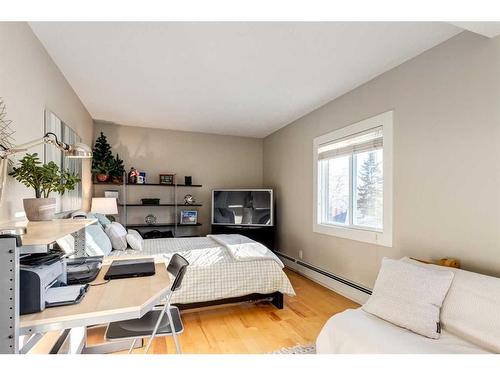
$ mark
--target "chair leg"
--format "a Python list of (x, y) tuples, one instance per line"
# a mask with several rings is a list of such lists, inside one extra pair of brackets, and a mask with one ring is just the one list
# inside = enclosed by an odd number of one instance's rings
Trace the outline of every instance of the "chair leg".
[(178, 336), (176, 332), (175, 326), (171, 315), (170, 309), (171, 308), (167, 309), (167, 315), (172, 332), (172, 335), (175, 343), (176, 349), (176, 353), (178, 354), (182, 354), (182, 352)]
[(149, 340), (144, 352), (147, 353), (148, 353), (150, 347), (155, 337), (166, 310), (169, 311), (169, 304), (167, 303), (162, 310), (157, 321), (154, 329)]
[(133, 349), (134, 349), (137, 339), (134, 339), (130, 348), (129, 349), (128, 354), (131, 354)]

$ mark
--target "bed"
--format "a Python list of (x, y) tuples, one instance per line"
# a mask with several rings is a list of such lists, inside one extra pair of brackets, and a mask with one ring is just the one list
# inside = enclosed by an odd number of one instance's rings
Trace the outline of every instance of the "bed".
[(117, 257), (134, 255), (149, 256), (160, 258), (168, 263), (173, 253), (178, 253), (187, 259), (190, 264), (187, 270), (181, 289), (172, 296), (172, 303), (183, 309), (237, 302), (269, 299), (277, 308), (283, 308), (283, 293), (292, 296), (296, 294), (283, 270), (284, 266), (280, 259), (266, 247), (246, 237), (238, 235), (210, 235), (206, 237), (172, 238), (152, 239), (144, 240), (142, 251), (127, 249), (123, 251), (113, 251), (110, 256)]

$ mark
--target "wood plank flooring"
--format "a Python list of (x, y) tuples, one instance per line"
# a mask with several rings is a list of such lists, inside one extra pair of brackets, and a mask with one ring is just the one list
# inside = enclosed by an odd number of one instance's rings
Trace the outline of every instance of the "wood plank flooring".
[[(302, 344), (313, 343), (322, 327), (329, 317), (348, 308), (357, 308), (358, 304), (294, 272), (287, 269), (286, 272), (297, 294), (294, 298), (285, 296), (285, 309), (279, 310), (269, 303), (263, 302), (254, 304), (246, 303), (192, 310), (182, 314), (185, 330), (180, 336), (183, 353), (200, 354), (246, 354), (266, 353), (286, 347)], [(161, 354), (166, 353), (176, 353), (172, 337), (156, 338), (149, 353)], [(89, 331), (88, 338), (89, 345), (102, 342), (103, 329), (99, 328)], [(142, 353), (142, 349), (138, 349), (133, 353)]]

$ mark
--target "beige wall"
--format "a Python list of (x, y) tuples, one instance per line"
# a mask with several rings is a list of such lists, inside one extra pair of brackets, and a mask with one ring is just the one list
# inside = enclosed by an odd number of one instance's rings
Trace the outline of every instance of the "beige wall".
[[(464, 268), (500, 276), (500, 38), (488, 39), (468, 32), (464, 32), (318, 109), (264, 139), (264, 184), (276, 188), (279, 241), (280, 251), (297, 258), (299, 250), (303, 250), (305, 261), (369, 287), (373, 285), (382, 256), (397, 257), (406, 255), (427, 259), (445, 257), (456, 257), (462, 260)], [(394, 109), (394, 172), (393, 247), (389, 248), (318, 234), (312, 232), (312, 142), (315, 137), (391, 109)]]
[[(49, 109), (79, 134), (86, 143), (91, 143), (93, 125), (91, 117), (73, 90), (34, 34), (27, 23), (16, 23), (0, 22), (0, 95), (4, 100), (7, 106), (8, 118), (13, 121), (12, 128), (17, 132), (13, 135), (17, 144), (28, 142), (44, 135), (44, 108)], [(26, 197), (34, 197), (34, 193), (12, 179), (8, 177), (4, 201), (0, 207), (0, 222), (13, 219), (16, 212), (23, 212), (22, 199)], [(90, 194), (90, 164), (86, 161), (84, 165), (84, 203), (88, 205)], [(29, 150), (43, 155), (43, 146)]]
[[(203, 188), (179, 188), (178, 203), (188, 193), (194, 195), (198, 202), (204, 204), (199, 209), (199, 221), (203, 223), (199, 233), (207, 233), (210, 229), (210, 214), (211, 190), (217, 188), (262, 187), (263, 165), (262, 161), (263, 147), (263, 139), (216, 135), (128, 126), (123, 126), (105, 122), (95, 122), (94, 140), (102, 131), (107, 137), (115, 153), (119, 153), (124, 162), (127, 173), (131, 166), (147, 173), (147, 182), (157, 183), (161, 173), (176, 173), (177, 183), (184, 183), (184, 176), (189, 175), (193, 177), (193, 184), (202, 184)], [(173, 189), (162, 187), (136, 187), (132, 186), (127, 189), (129, 203), (140, 203), (140, 198), (158, 198), (167, 203), (173, 202)], [(128, 214), (129, 223), (143, 223), (145, 214), (152, 213), (158, 217), (159, 221), (172, 220), (168, 213), (172, 214), (174, 209), (152, 208), (141, 208), (130, 208)], [(95, 186), (95, 196), (102, 196), (105, 187)]]

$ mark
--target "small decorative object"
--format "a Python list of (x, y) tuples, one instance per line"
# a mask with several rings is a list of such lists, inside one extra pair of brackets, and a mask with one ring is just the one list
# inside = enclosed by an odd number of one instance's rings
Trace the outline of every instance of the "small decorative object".
[(198, 212), (195, 210), (182, 210), (180, 213), (180, 224), (197, 224), (197, 220)]
[(175, 174), (160, 174), (159, 177), (159, 183), (161, 184), (170, 185), (174, 185), (175, 181)]
[(105, 135), (101, 132), (99, 137), (96, 139), (94, 147), (92, 151), (93, 155), (92, 164), (92, 171), (95, 175), (98, 182), (107, 182), (109, 178), (115, 167), (115, 160), (112, 153), (110, 144), (109, 144)]
[(72, 173), (68, 170), (60, 170), (58, 165), (53, 162), (42, 164), (36, 152), (32, 154), (26, 154), (20, 161), (20, 167), (13, 167), (13, 171), (8, 174), (27, 187), (34, 189), (36, 198), (28, 198), (23, 200), (24, 208), (28, 220), (33, 221), (38, 221), (51, 220), (55, 214), (56, 202), (56, 198), (49, 198), (50, 192), (55, 192), (62, 195), (67, 191), (74, 190), (80, 179), (76, 174)]
[(128, 174), (128, 183), (131, 184), (136, 184), (137, 182), (137, 178), (139, 174), (139, 172), (133, 167), (132, 166)]
[(194, 197), (190, 194), (187, 194), (186, 196), (185, 194), (184, 201), (186, 205), (191, 205), (196, 203), (196, 201)]
[(156, 216), (155, 216), (152, 214), (148, 214), (145, 218), (145, 223), (149, 225), (153, 225), (156, 224), (157, 220)]
[(105, 190), (104, 193), (104, 197), (109, 198), (115, 198), (118, 203), (119, 199), (119, 191), (115, 190)]
[(140, 171), (139, 176), (142, 177), (142, 181), (144, 181), (141, 183), (145, 184), (146, 182), (146, 172), (141, 172)]
[(460, 260), (453, 258), (443, 258), (439, 260), (438, 264), (442, 266), (455, 268), (459, 268), (461, 267)]
[(142, 198), (141, 201), (143, 205), (159, 205), (160, 203), (160, 198)]
[(185, 176), (185, 185), (192, 185), (192, 176)]
[(139, 174), (137, 177), (137, 184), (143, 184), (145, 183), (144, 178), (143, 176)]

